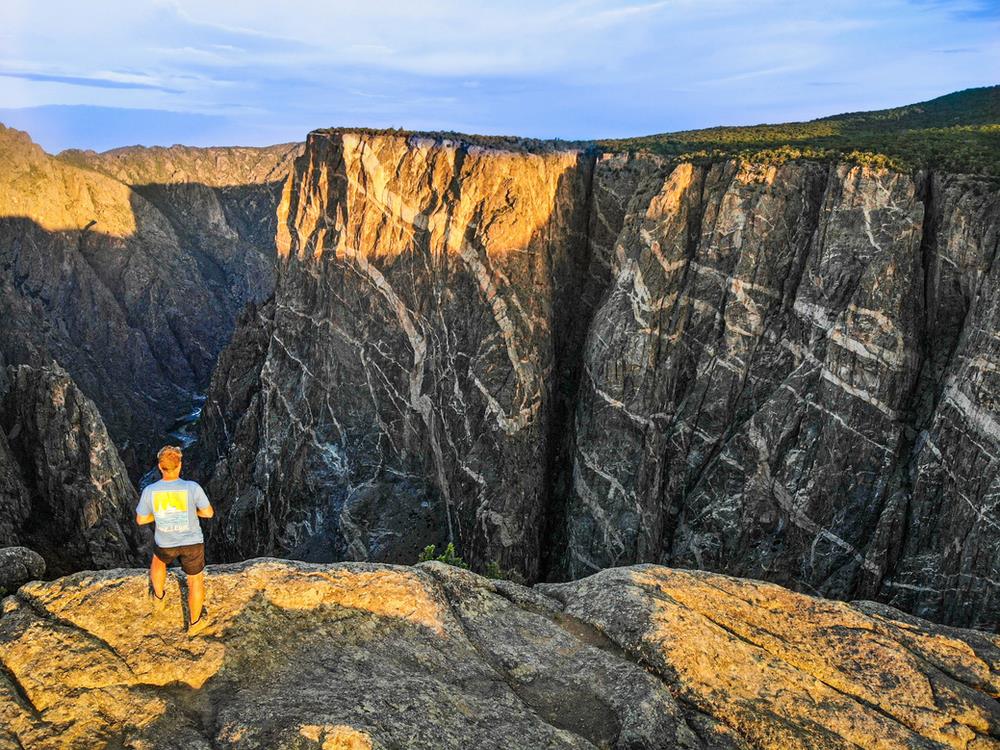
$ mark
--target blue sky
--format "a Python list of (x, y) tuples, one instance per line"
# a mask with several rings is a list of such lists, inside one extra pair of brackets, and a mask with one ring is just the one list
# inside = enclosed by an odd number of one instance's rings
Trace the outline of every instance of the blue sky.
[(824, 2), (777, 0), (593, 0), (480, 2), (476, 0), (285, 0), (281, 1), (4, 0), (0, 9), (0, 121), (26, 129), (50, 152), (73, 146), (101, 149), (127, 144), (258, 145), (302, 139), (311, 128), (334, 126), (400, 127), (571, 138), (618, 137), (718, 125), (785, 121), (911, 103), (960, 89), (1000, 83), (1000, 0), (852, 0)]

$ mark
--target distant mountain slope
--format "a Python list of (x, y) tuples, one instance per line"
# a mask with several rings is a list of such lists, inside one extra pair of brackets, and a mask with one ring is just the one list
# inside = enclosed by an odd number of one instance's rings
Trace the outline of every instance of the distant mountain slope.
[(164, 147), (129, 146), (98, 153), (93, 151), (72, 149), (60, 152), (56, 158), (79, 167), (99, 171), (133, 187), (154, 184), (199, 184), (216, 188), (285, 181), (292, 160), (301, 152), (302, 143), (286, 143), (267, 147), (208, 147), (202, 148), (179, 145)]
[(648, 151), (682, 160), (709, 160), (733, 156), (776, 162), (797, 158), (832, 160), (847, 159), (905, 170), (930, 167), (965, 173), (1000, 175), (1000, 85), (955, 92), (929, 101), (885, 110), (839, 114), (806, 122), (730, 127), (725, 126), (623, 139), (598, 141), (601, 148), (613, 151)]

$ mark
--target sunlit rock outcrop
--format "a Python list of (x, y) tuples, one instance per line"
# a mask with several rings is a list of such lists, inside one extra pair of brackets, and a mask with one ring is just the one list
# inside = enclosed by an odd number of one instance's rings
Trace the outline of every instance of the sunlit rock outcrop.
[(565, 614), (585, 620), (670, 684), (674, 696), (733, 729), (748, 747), (779, 748), (954, 748), (997, 747), (1000, 742), (1000, 710), (997, 675), (1000, 639), (980, 632), (938, 626), (873, 602), (846, 603), (808, 597), (771, 584), (706, 573), (648, 565), (608, 570), (572, 584), (540, 584), (539, 589), (563, 602)]
[(356, 563), (325, 566), (272, 560), (209, 567), (208, 592), (213, 625), (203, 636), (189, 639), (183, 630), (183, 580), (168, 579), (166, 612), (155, 616), (146, 609), (147, 580), (143, 571), (110, 570), (28, 585), (3, 601), (0, 624), (0, 748), (286, 749), (305, 748), (684, 748), (812, 750), (831, 748), (997, 748), (1000, 644), (995, 636), (929, 624), (881, 605), (817, 600), (770, 584), (652, 566), (608, 570), (582, 581), (528, 588), (435, 563), (409, 568)]

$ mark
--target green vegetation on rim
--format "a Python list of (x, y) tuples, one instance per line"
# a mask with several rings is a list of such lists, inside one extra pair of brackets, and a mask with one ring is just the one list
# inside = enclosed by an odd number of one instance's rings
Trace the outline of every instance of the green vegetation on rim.
[[(419, 555), (417, 562), (436, 561), (464, 569), (470, 569), (469, 565), (463, 558), (459, 556), (453, 543), (449, 543), (441, 554), (437, 553), (436, 545), (427, 545)], [(514, 581), (523, 585), (527, 585), (526, 581), (522, 575), (514, 569), (503, 569), (497, 561), (489, 561), (480, 573), (489, 579)]]
[(427, 545), (418, 557), (418, 562), (436, 561), (462, 568), (467, 570), (470, 566), (459, 556), (453, 543), (449, 542), (442, 554), (438, 555), (436, 551), (436, 545)]
[(1000, 86), (964, 90), (921, 103), (886, 110), (842, 114), (801, 123), (712, 128), (596, 142), (602, 149), (612, 152), (647, 151), (681, 161), (703, 162), (735, 157), (770, 163), (780, 163), (791, 159), (844, 160), (907, 171), (925, 168), (934, 168), (957, 172), (1000, 176)]
[(318, 134), (354, 133), (429, 137), (462, 145), (541, 153), (565, 149), (597, 149), (607, 152), (650, 152), (677, 161), (708, 162), (731, 158), (774, 164), (796, 159), (851, 162), (904, 171), (932, 168), (953, 172), (1000, 176), (1000, 85), (956, 92), (925, 102), (884, 110), (840, 114), (805, 122), (710, 128), (620, 139), (589, 141), (538, 140), (518, 137), (474, 135), (440, 131), (425, 132), (396, 129), (337, 128), (314, 131)]

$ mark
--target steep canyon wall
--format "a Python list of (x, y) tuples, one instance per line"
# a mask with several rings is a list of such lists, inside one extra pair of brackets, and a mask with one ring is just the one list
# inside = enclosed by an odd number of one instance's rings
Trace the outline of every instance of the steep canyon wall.
[[(236, 448), (219, 466), (212, 491), (229, 505), (224, 523), (213, 541), (235, 558), (267, 551), (317, 558), (333, 556), (413, 561), (422, 546), (453, 536), (473, 561), (493, 561), (538, 577), (554, 428), (566, 420), (566, 374), (576, 366), (592, 304), (578, 293), (586, 282), (589, 253), (586, 242), (592, 159), (579, 152), (512, 152), (426, 139), (321, 132), (313, 134), (281, 201), (278, 242), (282, 265), (275, 298), (252, 325), (264, 325), (264, 335), (246, 334), (246, 344), (261, 357), (242, 356), (243, 334), (224, 358), (206, 406), (207, 445), (225, 449), (226, 440), (211, 437), (221, 431)], [(260, 383), (252, 397), (231, 385), (230, 376)], [(257, 375), (247, 378), (228, 359), (241, 359)]]
[(452, 539), (477, 568), (494, 561), (531, 579), (577, 577), (608, 566), (650, 561), (763, 578), (827, 596), (877, 598), (936, 619), (987, 626), (997, 623), (997, 456), (1000, 449), (997, 250), (1000, 190), (988, 179), (942, 174), (906, 175), (849, 164), (672, 164), (651, 156), (604, 155), (531, 143), (516, 148), (404, 135), (317, 131), (285, 187), (278, 219), (279, 277), (273, 300), (248, 313), (216, 370), (206, 410), (202, 444), (218, 462), (210, 486), (226, 512), (211, 541), (225, 557), (280, 554), (316, 559), (411, 560), (423, 545)]

